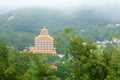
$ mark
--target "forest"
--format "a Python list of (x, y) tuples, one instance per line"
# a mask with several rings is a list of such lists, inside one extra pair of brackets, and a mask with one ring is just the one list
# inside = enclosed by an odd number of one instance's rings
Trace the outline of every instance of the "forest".
[[(61, 58), (56, 55), (46, 55), (34, 54), (30, 52), (26, 51), (19, 51), (13, 47), (5, 43), (1, 42), (0, 43), (0, 79), (3, 80), (119, 80), (120, 78), (120, 45), (107, 45), (106, 47), (102, 48), (97, 47), (96, 43), (93, 42), (90, 38), (84, 39), (83, 39), (78, 35), (75, 34), (72, 28), (66, 28), (64, 31), (64, 36), (60, 37), (57, 38), (57, 43), (60, 49), (64, 50), (65, 57)], [(57, 66), (57, 69), (54, 69), (49, 66), (53, 66), (51, 65)], [(64, 46), (59, 44), (61, 43), (62, 45), (63, 39), (65, 42)], [(82, 44), (85, 43), (87, 44)]]
[(119, 24), (120, 22), (120, 20), (114, 19), (114, 20), (111, 18), (115, 16), (109, 16), (112, 14), (108, 13), (105, 13), (99, 10), (97, 10), (93, 8), (86, 8), (70, 11), (69, 10), (67, 11), (54, 9), (44, 8), (33, 7), (31, 8), (23, 8), (11, 11), (0, 15), (0, 41), (3, 41), (10, 45), (14, 46), (15, 47), (19, 50), (23, 50), (26, 46), (33, 46), (34, 44), (34, 37), (40, 34), (40, 29), (44, 26), (49, 29), (49, 34), (54, 37), (60, 36), (58, 35), (62, 33), (63, 33), (64, 29), (67, 28), (73, 28), (75, 29), (75, 33), (80, 35), (81, 37), (85, 39), (85, 38), (90, 37), (95, 41), (99, 40), (100, 41), (106, 40), (110, 40), (115, 36), (119, 36), (120, 34), (120, 27), (116, 27), (110, 28), (107, 27), (108, 24)]
[[(109, 44), (99, 47), (96, 43), (96, 41), (110, 40), (114, 37), (120, 39), (120, 26), (116, 27), (107, 27), (109, 23), (110, 24), (119, 24), (120, 20), (118, 19), (113, 19), (113, 17), (109, 11), (109, 13), (105, 13), (100, 10), (96, 10), (95, 8), (84, 8), (79, 10), (67, 11), (54, 9), (44, 8), (33, 7), (31, 8), (23, 8), (11, 11), (3, 14), (2, 12), (0, 15), (0, 80), (119, 80), (120, 78), (120, 44)], [(54, 37), (55, 46), (58, 54), (63, 54), (64, 56), (62, 58), (57, 55), (49, 55), (35, 54), (31, 52), (27, 51), (23, 51), (23, 50), (26, 46), (29, 47), (34, 45), (34, 37), (40, 34), (40, 29), (44, 26), (48, 28), (49, 32), (50, 35)], [(51, 67), (52, 66), (56, 67), (55, 69)]]

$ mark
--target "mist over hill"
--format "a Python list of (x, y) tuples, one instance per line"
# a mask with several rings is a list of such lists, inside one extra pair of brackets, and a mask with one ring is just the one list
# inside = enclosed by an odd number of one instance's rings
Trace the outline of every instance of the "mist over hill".
[(110, 13), (109, 14), (109, 10), (108, 13), (103, 10), (94, 8), (85, 8), (73, 10), (69, 11), (70, 10), (62, 10), (46, 8), (37, 8), (35, 7), (31, 8), (23, 8), (8, 12), (0, 15), (0, 40), (4, 41), (9, 44), (21, 50), (26, 46), (30, 46), (34, 44), (34, 37), (40, 33), (40, 29), (44, 26), (45, 26), (49, 29), (50, 35), (55, 36), (62, 33), (65, 27), (71, 27), (75, 29), (77, 34), (80, 34), (83, 38), (88, 37), (94, 38), (92, 39), (94, 40), (98, 40), (111, 39), (114, 33), (120, 34), (120, 27), (114, 28), (113, 29), (105, 27), (109, 24), (113, 24), (120, 23), (120, 20), (117, 15), (114, 15), (114, 12)]

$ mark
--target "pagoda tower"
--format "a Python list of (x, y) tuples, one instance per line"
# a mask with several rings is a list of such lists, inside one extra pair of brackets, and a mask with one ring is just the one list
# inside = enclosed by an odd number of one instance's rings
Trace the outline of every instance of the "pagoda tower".
[(40, 33), (41, 34), (36, 37), (35, 38), (35, 46), (33, 50), (31, 51), (38, 54), (56, 54), (56, 50), (54, 46), (54, 41), (53, 37), (51, 37), (48, 33), (48, 29), (47, 29), (44, 27), (45, 28), (41, 29)]

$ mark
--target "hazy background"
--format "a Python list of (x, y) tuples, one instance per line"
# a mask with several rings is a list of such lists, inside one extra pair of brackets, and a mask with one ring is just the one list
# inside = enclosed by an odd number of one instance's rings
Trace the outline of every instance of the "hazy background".
[(120, 33), (120, 26), (119, 27), (115, 27), (109, 28), (106, 26), (109, 24), (113, 24), (113, 25), (117, 24), (120, 25), (120, 4), (120, 0), (0, 0), (0, 40), (5, 42), (15, 47), (20, 50), (24, 49), (26, 47), (24, 46), (29, 46), (34, 44), (34, 37), (38, 35), (40, 33), (40, 29), (44, 26), (46, 26), (49, 30), (50, 34), (53, 36), (58, 36), (65, 28), (70, 27), (74, 28), (75, 29), (77, 34), (80, 34), (82, 38), (84, 38), (91, 37), (94, 41), (101, 40), (99, 41), (108, 40), (112, 40), (112, 37), (119, 37)]
[(8, 11), (6, 10), (11, 10), (23, 7), (30, 7), (34, 6), (47, 7), (51, 8), (64, 9), (73, 9), (85, 7), (89, 7), (102, 8), (118, 8), (118, 9), (120, 8), (119, 3), (120, 5), (120, 0), (0, 0), (0, 10), (4, 10)]

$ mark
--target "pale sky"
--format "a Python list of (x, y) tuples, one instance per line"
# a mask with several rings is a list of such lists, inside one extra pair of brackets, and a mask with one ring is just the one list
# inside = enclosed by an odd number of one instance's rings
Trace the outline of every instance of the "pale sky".
[(0, 8), (7, 8), (14, 9), (23, 7), (27, 7), (38, 6), (43, 7), (56, 8), (60, 9), (75, 8), (79, 8), (85, 6), (92, 6), (99, 7), (114, 6), (112, 7), (117, 6), (120, 4), (120, 0), (0, 0)]

